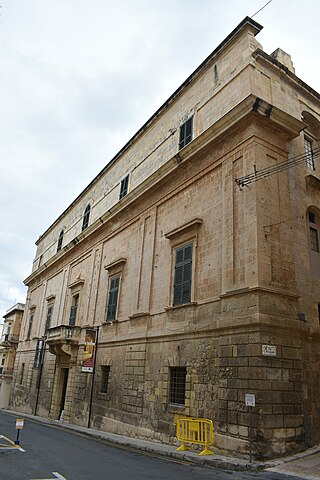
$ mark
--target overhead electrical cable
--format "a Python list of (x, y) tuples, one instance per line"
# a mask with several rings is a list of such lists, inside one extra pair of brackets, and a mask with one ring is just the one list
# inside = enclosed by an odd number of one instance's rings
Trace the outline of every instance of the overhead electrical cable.
[(248, 185), (261, 179), (268, 177), (272, 175), (301, 164), (306, 163), (312, 159), (320, 156), (320, 147), (312, 151), (312, 154), (308, 153), (301, 154), (274, 165), (265, 168), (261, 170), (256, 170), (254, 165), (254, 172), (245, 176), (235, 179), (235, 181), (239, 187), (243, 187)]

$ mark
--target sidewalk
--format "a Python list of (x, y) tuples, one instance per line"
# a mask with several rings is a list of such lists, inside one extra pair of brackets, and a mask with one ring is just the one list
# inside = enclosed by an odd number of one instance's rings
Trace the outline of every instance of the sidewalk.
[(79, 426), (59, 421), (8, 410), (2, 411), (17, 418), (24, 418), (47, 425), (52, 425), (56, 427), (90, 436), (108, 443), (113, 446), (125, 447), (153, 454), (159, 456), (168, 457), (192, 463), (196, 463), (209, 466), (223, 469), (249, 471), (266, 470), (299, 476), (305, 479), (315, 480), (320, 480), (320, 446), (305, 451), (285, 458), (263, 462), (258, 462), (254, 461), (250, 464), (249, 460), (233, 457), (229, 457), (218, 454), (203, 457), (198, 455), (198, 452), (191, 451), (177, 451), (175, 446), (149, 441), (139, 439)]

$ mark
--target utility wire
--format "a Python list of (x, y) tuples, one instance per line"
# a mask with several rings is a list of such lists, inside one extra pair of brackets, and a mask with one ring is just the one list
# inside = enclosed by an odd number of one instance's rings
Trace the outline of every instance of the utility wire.
[(240, 188), (248, 185), (261, 179), (269, 176), (283, 171), (289, 168), (296, 166), (300, 164), (307, 163), (320, 155), (320, 146), (311, 153), (304, 153), (286, 160), (270, 167), (267, 167), (257, 172), (254, 165), (255, 172), (242, 177), (235, 179), (235, 181)]
[(269, 0), (267, 3), (256, 12), (250, 17), (252, 18), (265, 8), (268, 4), (270, 4), (272, 0)]

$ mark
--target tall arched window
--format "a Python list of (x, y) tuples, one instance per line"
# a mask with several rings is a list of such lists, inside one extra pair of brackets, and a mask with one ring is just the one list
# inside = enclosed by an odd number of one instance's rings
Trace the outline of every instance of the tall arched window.
[(90, 204), (88, 204), (85, 209), (83, 217), (82, 230), (82, 231), (88, 227), (89, 223), (90, 212), (91, 208)]
[(61, 250), (63, 241), (64, 231), (65, 230), (61, 230), (59, 235), (57, 247), (57, 252)]

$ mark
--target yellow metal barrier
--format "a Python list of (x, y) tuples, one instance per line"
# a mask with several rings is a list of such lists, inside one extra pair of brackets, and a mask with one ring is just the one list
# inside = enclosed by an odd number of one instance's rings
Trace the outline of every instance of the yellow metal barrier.
[(188, 450), (191, 448), (185, 444), (190, 443), (204, 445), (204, 450), (198, 455), (211, 455), (214, 453), (207, 447), (213, 444), (214, 435), (213, 424), (212, 420), (201, 418), (192, 418), (184, 417), (177, 420), (176, 431), (177, 438), (182, 442), (182, 445), (176, 450), (181, 451)]

